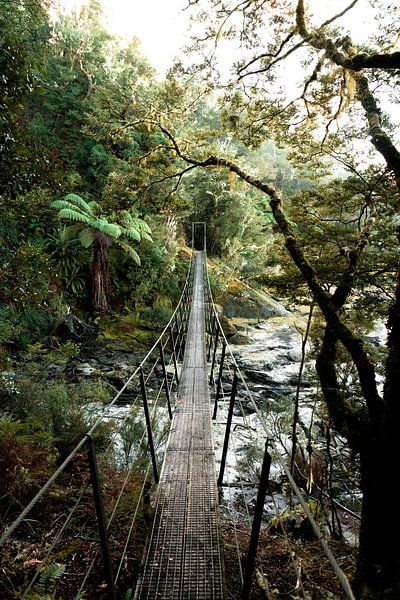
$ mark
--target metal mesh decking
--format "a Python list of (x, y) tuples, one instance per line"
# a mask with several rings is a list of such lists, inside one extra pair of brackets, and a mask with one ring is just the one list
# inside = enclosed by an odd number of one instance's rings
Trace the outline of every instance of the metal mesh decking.
[(195, 282), (181, 381), (179, 385), (177, 406), (174, 416), (166, 456), (157, 494), (154, 521), (144, 563), (144, 569), (136, 590), (135, 600), (169, 599), (174, 600), (224, 600), (223, 558), (220, 543), (218, 512), (218, 496), (215, 473), (211, 426), (210, 406), (205, 348), (203, 274), (202, 252), (196, 255)]

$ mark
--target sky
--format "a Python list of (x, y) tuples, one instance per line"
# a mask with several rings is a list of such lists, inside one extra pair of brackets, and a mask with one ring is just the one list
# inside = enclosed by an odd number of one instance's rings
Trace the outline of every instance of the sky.
[[(188, 0), (102, 0), (108, 30), (113, 34), (117, 34), (128, 40), (135, 36), (141, 40), (143, 53), (163, 77), (174, 58), (189, 39), (185, 33), (188, 27), (188, 12), (183, 10), (188, 4)], [(357, 5), (346, 17), (346, 22), (350, 22), (353, 26), (351, 32), (353, 39), (357, 42), (360, 35), (364, 37), (368, 30), (368, 26), (370, 11), (368, 0), (359, 0)], [(320, 0), (309, 0), (309, 9), (314, 13), (315, 23), (319, 23), (337, 13), (349, 4), (349, 0), (335, 0), (335, 2), (324, 2)], [(68, 10), (80, 7), (87, 0), (58, 0), (59, 5)]]
[[(188, 4), (187, 0), (100, 0), (103, 5), (107, 27), (110, 33), (119, 35), (128, 40), (135, 36), (140, 39), (143, 53), (162, 76), (171, 65), (175, 56), (188, 40), (185, 35), (188, 23), (188, 14), (182, 10)], [(68, 10), (78, 7), (85, 3), (85, 0), (58, 0), (59, 4)]]

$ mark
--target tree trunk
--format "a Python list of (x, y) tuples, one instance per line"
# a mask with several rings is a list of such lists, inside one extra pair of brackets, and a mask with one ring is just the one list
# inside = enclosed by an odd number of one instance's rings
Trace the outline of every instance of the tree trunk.
[(400, 450), (399, 446), (400, 434), (400, 269), (399, 267), (395, 299), (389, 311), (388, 326), (389, 330), (384, 392), (385, 415), (381, 425), (375, 422), (371, 424), (369, 435), (365, 436), (360, 452), (361, 466), (361, 488), (363, 492), (363, 501), (359, 553), (354, 587), (358, 597), (364, 600), (396, 600), (400, 598), (400, 518), (397, 513), (396, 492), (400, 470)]
[(365, 440), (365, 447), (360, 451), (361, 467), (361, 486), (363, 493), (362, 518), (361, 523), (359, 551), (356, 571), (353, 588), (357, 598), (364, 600), (398, 600), (400, 596), (400, 518), (397, 511), (395, 486), (397, 482), (400, 469), (400, 456), (397, 439), (398, 433), (393, 437), (394, 431), (385, 434), (371, 435), (369, 440)]
[(105, 312), (108, 308), (108, 303), (111, 291), (111, 280), (109, 270), (109, 262), (107, 252), (104, 245), (97, 241), (94, 246), (93, 252), (92, 273), (92, 307), (95, 312)]

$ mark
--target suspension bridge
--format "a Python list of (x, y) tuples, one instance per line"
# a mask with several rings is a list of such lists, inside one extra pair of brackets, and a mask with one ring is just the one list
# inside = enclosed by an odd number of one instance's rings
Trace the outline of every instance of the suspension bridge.
[[(232, 421), (235, 408), (247, 423), (242, 400), (238, 395), (238, 385), (254, 407), (255, 414), (265, 431), (265, 449), (256, 503), (246, 508), (250, 536), (246, 556), (236, 552), (241, 583), (236, 598), (250, 599), (259, 537), (267, 488), (272, 448), (299, 503), (305, 512), (340, 583), (344, 598), (355, 599), (348, 581), (338, 564), (273, 440), (226, 340), (212, 297), (207, 268), (204, 237), (195, 247), (180, 300), (169, 323), (141, 363), (85, 435), (25, 508), (5, 529), (0, 540), (0, 550), (17, 553), (15, 563), (25, 574), (8, 587), (12, 574), (3, 573), (4, 578), (0, 585), (0, 597), (30, 599), (34, 593), (45, 593), (43, 573), (52, 565), (58, 565), (63, 551), (71, 542), (68, 532), (76, 536), (76, 526), (72, 528), (73, 519), (78, 520), (83, 536), (87, 521), (81, 525), (82, 505), (93, 504), (98, 540), (86, 539), (92, 550), (89, 557), (82, 555), (79, 561), (79, 578), (72, 563), (58, 570), (54, 597), (63, 599), (118, 598), (132, 597), (136, 600), (226, 600), (223, 548), (219, 504), (221, 487), (228, 484), (225, 473), (228, 453), (236, 450)], [(132, 418), (132, 406), (143, 425), (141, 437), (120, 480), (120, 487), (110, 502), (105, 490), (104, 478), (111, 455), (116, 462), (122, 439), (117, 431), (105, 449), (96, 449), (96, 435), (102, 423), (117, 416), (124, 422)], [(46, 523), (39, 517), (53, 488), (86, 468), (87, 474), (74, 489), (73, 499)], [(140, 566), (132, 558), (135, 548), (135, 527), (149, 500), (150, 487), (154, 490), (150, 531)], [(222, 397), (226, 406), (224, 442), (219, 458), (217, 474), (212, 427)], [(118, 516), (121, 505), (131, 514), (127, 525), (124, 513), (124, 543), (114, 541), (121, 527)], [(132, 397), (131, 408), (120, 416), (120, 402), (128, 396)], [(28, 536), (27, 551), (36, 559), (23, 562), (21, 547)], [(43, 529), (47, 526), (49, 531), (44, 546), (34, 551), (35, 540), (43, 540)], [(160, 421), (169, 423), (167, 441), (162, 427), (156, 427)], [(239, 485), (236, 493), (246, 497), (239, 469)], [(228, 395), (223, 388), (228, 372), (230, 383)], [(128, 493), (132, 486), (132, 477), (136, 483), (134, 498)], [(68, 580), (72, 573), (79, 584), (69, 585)], [(193, 240), (200, 236), (193, 227)], [(299, 592), (306, 598), (306, 593), (301, 585)], [(93, 580), (105, 583), (94, 587)], [(142, 476), (137, 480), (138, 464)], [(234, 522), (234, 539), (238, 540)], [(268, 598), (268, 582), (264, 582)], [(127, 494), (130, 504), (123, 500)]]

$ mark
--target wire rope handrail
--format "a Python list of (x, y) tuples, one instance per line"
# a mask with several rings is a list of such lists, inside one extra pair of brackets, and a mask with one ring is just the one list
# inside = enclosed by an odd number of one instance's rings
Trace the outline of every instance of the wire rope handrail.
[[(140, 380), (141, 392), (133, 394), (133, 401), (129, 404), (131, 407), (137, 404), (138, 398), (142, 397), (144, 413), (146, 419), (148, 443), (152, 456), (154, 479), (157, 484), (158, 479), (156, 454), (160, 439), (156, 440), (154, 449), (151, 428), (163, 388), (165, 393), (169, 416), (172, 420), (170, 397), (174, 384), (177, 386), (179, 382), (177, 365), (185, 340), (187, 325), (187, 317), (191, 301), (193, 269), (193, 252), (192, 252), (183, 288), (178, 302), (168, 322), (152, 346), (127, 380), (86, 433), (31, 500), (12, 522), (4, 530), (0, 539), (0, 548), (6, 544), (20, 525), (27, 520), (28, 515), (45, 495), (60, 476), (80, 453), (86, 445), (93, 455), (92, 459), (96, 465), (98, 464), (93, 443), (93, 436), (101, 424), (113, 417), (112, 413), (123, 393), (131, 390), (130, 386), (135, 379)], [(118, 568), (117, 576), (109, 583), (110, 598), (115, 596), (114, 585), (118, 580), (126, 551), (151, 470), (151, 464), (149, 462), (136, 506), (133, 510), (133, 516)], [(60, 530), (55, 533), (53, 541), (44, 556), (43, 563), (47, 561), (54, 548), (59, 542), (64, 531), (71, 520), (88, 486), (87, 483), (72, 508), (66, 516)], [(132, 463), (123, 482), (107, 525), (104, 521), (105, 536), (112, 522), (131, 473)], [(162, 370), (161, 383), (148, 403), (146, 388), (151, 378), (156, 376), (157, 369)], [(40, 575), (39, 567), (23, 593), (22, 598), (30, 591)], [(100, 484), (91, 471), (91, 482), (95, 494), (95, 487), (102, 503)], [(115, 448), (118, 431), (105, 450), (104, 456)], [(89, 576), (100, 550), (95, 555), (84, 579), (83, 586)], [(170, 357), (167, 365), (164, 353), (170, 345)], [(146, 436), (146, 429), (144, 429), (139, 444), (140, 449)], [(168, 378), (168, 369), (174, 365), (172, 377)], [(127, 413), (122, 420), (122, 426), (126, 423), (130, 413)], [(97, 514), (98, 526), (100, 532), (99, 514)], [(157, 358), (151, 357), (157, 351)], [(105, 550), (102, 543), (103, 559)], [(151, 404), (150, 410), (146, 404)], [(174, 329), (177, 334), (174, 338)]]
[[(273, 439), (273, 436), (268, 427), (264, 417), (261, 413), (248, 386), (247, 382), (231, 349), (221, 323), (211, 290), (206, 254), (204, 253), (204, 264), (207, 320), (209, 326), (208, 330), (209, 334), (213, 333), (216, 325), (214, 352), (214, 356), (212, 368), (213, 373), (218, 339), (222, 341), (222, 360), (219, 366), (223, 366), (223, 358), (227, 352), (229, 360), (233, 366), (251, 404), (263, 428), (270, 445), (274, 451), (278, 461), (287, 479), (307, 517), (316, 536), (332, 568), (335, 573), (348, 600), (356, 600), (348, 579), (339, 565), (312, 514), (302, 493), (294, 480), (289, 468), (283, 459)], [(218, 398), (218, 392), (220, 388), (222, 369), (220, 370), (215, 401), (215, 407), (216, 409)], [(212, 346), (212, 336), (210, 336), (209, 347), (209, 356)]]

